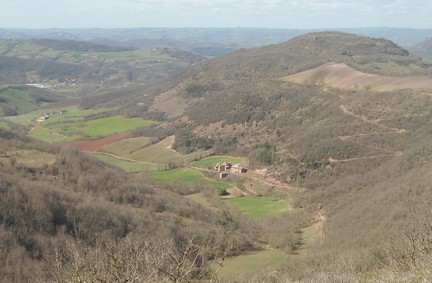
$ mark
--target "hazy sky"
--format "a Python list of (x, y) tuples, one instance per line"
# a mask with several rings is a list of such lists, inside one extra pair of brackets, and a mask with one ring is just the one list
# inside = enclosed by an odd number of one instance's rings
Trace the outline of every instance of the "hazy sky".
[(370, 27), (374, 26), (420, 28), (432, 28), (432, 0), (426, 0), (0, 0), (0, 28), (61, 28), (72, 27), (76, 28), (97, 27), (105, 28), (124, 27), (256, 27), (279, 28), (331, 28), (354, 27)]

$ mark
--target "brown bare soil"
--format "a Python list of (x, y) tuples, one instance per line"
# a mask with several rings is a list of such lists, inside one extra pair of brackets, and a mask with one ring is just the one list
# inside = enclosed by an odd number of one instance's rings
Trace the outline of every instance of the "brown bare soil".
[(308, 84), (319, 85), (348, 90), (356, 90), (365, 89), (378, 92), (390, 91), (407, 89), (418, 90), (432, 90), (432, 79), (428, 77), (395, 77), (372, 74), (364, 73), (353, 69), (345, 64), (337, 63), (327, 63), (312, 69), (282, 78), (282, 80), (300, 84)]
[(95, 140), (85, 141), (78, 141), (63, 143), (65, 144), (83, 151), (94, 151), (106, 145), (114, 143), (122, 140), (126, 138), (128, 134), (126, 133), (121, 133), (123, 134), (119, 134), (110, 136)]

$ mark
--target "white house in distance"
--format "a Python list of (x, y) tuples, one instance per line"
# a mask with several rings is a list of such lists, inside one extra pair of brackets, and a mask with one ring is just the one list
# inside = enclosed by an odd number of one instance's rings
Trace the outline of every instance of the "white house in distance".
[(43, 115), (36, 119), (36, 122), (40, 123), (45, 121), (51, 117), (51, 116), (58, 115), (62, 115), (66, 113), (68, 111), (66, 110), (59, 110), (61, 111), (56, 111), (48, 113), (43, 114)]

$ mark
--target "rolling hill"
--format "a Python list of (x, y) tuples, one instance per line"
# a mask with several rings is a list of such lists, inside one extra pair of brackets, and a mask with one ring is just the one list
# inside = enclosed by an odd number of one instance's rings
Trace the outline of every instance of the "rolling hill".
[(416, 55), (427, 59), (432, 59), (432, 38), (428, 38), (423, 41), (410, 48), (410, 52), (411, 52)]
[[(320, 32), (300, 36), (283, 43), (257, 48), (238, 50), (224, 56), (194, 64), (183, 72), (144, 89), (139, 85), (110, 89), (100, 95), (79, 100), (84, 109), (73, 108), (78, 112), (88, 112), (88, 119), (69, 114), (69, 124), (60, 116), (45, 125), (58, 132), (92, 135), (99, 123), (131, 117), (157, 117), (158, 123), (134, 130), (133, 137), (103, 146), (100, 153), (106, 156), (124, 155), (123, 161), (156, 162), (164, 158), (170, 161), (207, 151), (216, 155), (240, 157), (248, 163), (249, 181), (234, 178), (232, 184), (241, 189), (260, 192), (257, 180), (275, 194), (271, 197), (242, 199), (224, 202), (211, 191), (204, 191), (209, 197), (193, 195), (186, 198), (180, 194), (202, 189), (203, 184), (193, 182), (207, 179), (208, 170), (185, 161), (183, 167), (151, 173), (148, 169), (134, 175), (100, 162), (78, 151), (36, 141), (0, 128), (0, 234), (0, 251), (8, 255), (1, 258), (5, 279), (27, 281), (32, 277), (48, 280), (70, 281), (79, 276), (85, 281), (116, 281), (143, 274), (151, 281), (169, 281), (206, 280), (214, 271), (209, 261), (249, 251), (256, 246), (271, 247), (290, 252), (288, 260), (280, 266), (233, 279), (234, 282), (293, 282), (429, 281), (432, 262), (432, 228), (430, 221), (432, 146), (430, 73), (432, 66), (390, 41), (338, 32)], [(36, 57), (28, 59), (29, 53), (19, 49), (14, 51), (19, 60), (38, 60), (47, 51), (38, 51)], [(91, 107), (116, 107), (115, 117), (108, 111), (98, 112)], [(101, 47), (80, 45), (77, 49), (96, 49)], [(237, 205), (240, 211), (231, 210), (224, 203)], [(104, 57), (104, 64), (119, 55), (115, 50), (113, 57)], [(286, 213), (280, 218), (269, 217), (272, 213)], [(101, 57), (105, 51), (88, 51)], [(28, 163), (29, 156), (40, 163)], [(184, 261), (193, 268), (185, 271)]]
[(8, 82), (23, 83), (63, 82), (83, 84), (99, 84), (114, 85), (131, 81), (144, 83), (148, 83), (161, 80), (180, 71), (184, 68), (202, 60), (199, 56), (188, 53), (161, 48), (145, 49), (138, 49), (110, 47), (92, 43), (69, 40), (37, 39), (27, 39), (23, 40), (0, 40), (0, 74), (2, 83)]
[(43, 89), (38, 88), (29, 86), (11, 85), (0, 86), (0, 117), (5, 116), (9, 116), (21, 114), (29, 111), (34, 110), (48, 103), (52, 103), (60, 100), (61, 99), (57, 94), (49, 92)]
[[(404, 250), (408, 248), (400, 231), (408, 228), (413, 219), (409, 217), (411, 210), (418, 214), (415, 221), (423, 221), (427, 204), (422, 201), (430, 198), (432, 194), (429, 185), (432, 181), (426, 173), (432, 165), (430, 130), (431, 113), (428, 109), (432, 102), (430, 78), (431, 66), (389, 41), (336, 32), (324, 32), (301, 36), (280, 44), (253, 49), (239, 50), (225, 56), (204, 62), (163, 83), (163, 91), (154, 99), (153, 110), (163, 112), (171, 120), (161, 127), (171, 127), (178, 138), (175, 145), (177, 150), (186, 150), (199, 140), (205, 145), (212, 144), (215, 152), (247, 155), (251, 168), (267, 168), (267, 176), (308, 190), (299, 200), (298, 207), (322, 207), (319, 215), (326, 214), (323, 244), (314, 251), (322, 256), (324, 274), (340, 264), (349, 270), (365, 268), (360, 257), (355, 257), (353, 265), (327, 260), (331, 253), (340, 253), (338, 259), (367, 253), (366, 259), (387, 271), (391, 270), (391, 262), (381, 262), (374, 252), (387, 253), (385, 246), (390, 240), (395, 244), (394, 256), (403, 258)], [(324, 88), (319, 84), (325, 80), (331, 88)], [(347, 280), (357, 280), (355, 275), (346, 275)], [(404, 266), (411, 270), (412, 264), (404, 261)], [(429, 253), (422, 251), (428, 259), (424, 263), (429, 265)]]

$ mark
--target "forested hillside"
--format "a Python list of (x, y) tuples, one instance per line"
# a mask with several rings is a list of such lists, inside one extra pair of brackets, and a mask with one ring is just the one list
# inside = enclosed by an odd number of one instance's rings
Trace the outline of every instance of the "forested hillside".
[(244, 221), (240, 223), (229, 215), (229, 208), (222, 213), (207, 209), (178, 195), (167, 188), (154, 186), (144, 175), (132, 176), (77, 151), (35, 141), (0, 129), (0, 195), (0, 248), (1, 262), (0, 275), (2, 282), (69, 282), (80, 278), (85, 281), (114, 281), (138, 278), (139, 282), (160, 281), (179, 281), (210, 276), (216, 272), (208, 260), (236, 254), (251, 247), (254, 237)]
[[(415, 282), (432, 280), (432, 228), (430, 224), (432, 151), (431, 75), (432, 65), (390, 41), (337, 32), (322, 32), (303, 35), (283, 43), (259, 48), (238, 50), (218, 58), (204, 61), (184, 53), (174, 62), (168, 50), (146, 51), (162, 60), (161, 65), (181, 64), (175, 75), (153, 84), (134, 76), (124, 85), (124, 71), (148, 63), (145, 51), (119, 49), (84, 43), (47, 41), (9, 41), (10, 50), (3, 51), (4, 60), (30, 69), (13, 68), (27, 83), (29, 76), (45, 72), (31, 64), (50, 62), (47, 66), (69, 66), (67, 73), (92, 83), (94, 73), (106, 83), (98, 93), (53, 105), (58, 96), (50, 97), (51, 91), (15, 86), (0, 88), (0, 102), (5, 113), (14, 104), (17, 116), (6, 118), (0, 128), (0, 277), (5, 282), (39, 281), (44, 282), (95, 281), (180, 282)], [(258, 251), (269, 252), (276, 263), (256, 269), (244, 259)], [(35, 123), (44, 110), (27, 112), (39, 107), (56, 108), (64, 106), (69, 112)], [(234, 269), (240, 257), (240, 268), (251, 271), (219, 278), (225, 267)], [(40, 48), (36, 53), (26, 51), (23, 45)], [(65, 79), (62, 72), (52, 72), (55, 79)], [(224, 172), (221, 167), (236, 167), (239, 171)], [(119, 63), (118, 55), (128, 62)], [(178, 73), (185, 65), (193, 65)], [(30, 136), (52, 142), (45, 143)]]
[[(320, 256), (310, 261), (322, 261), (323, 273), (336, 268), (342, 274), (347, 269), (347, 280), (356, 280), (355, 269), (371, 268), (366, 262), (370, 262), (372, 266), (387, 269), (399, 264), (407, 269), (414, 268), (419, 257), (428, 255), (427, 248), (430, 240), (425, 233), (430, 229), (424, 221), (428, 214), (428, 204), (418, 200), (428, 199), (431, 192), (428, 188), (431, 181), (426, 173), (431, 163), (431, 149), (429, 128), (431, 116), (427, 107), (432, 103), (430, 94), (432, 88), (413, 89), (402, 87), (380, 92), (352, 81), (353, 88), (345, 90), (330, 82), (318, 83), (313, 81), (296, 84), (284, 81), (283, 77), (313, 68), (328, 62), (343, 63), (363, 73), (383, 75), (382, 84), (386, 83), (386, 77), (426, 77), (431, 71), (431, 66), (389, 41), (339, 33), (314, 33), (280, 44), (257, 49), (241, 50), (226, 56), (199, 64), (181, 75), (165, 83), (165, 91), (154, 100), (153, 108), (172, 118), (178, 135), (184, 137), (176, 141), (177, 150), (187, 150), (194, 141), (201, 140), (201, 146), (211, 145), (218, 153), (229, 152), (248, 156), (250, 164), (259, 168), (268, 167), (267, 175), (307, 190), (298, 200), (299, 207), (321, 207), (326, 217), (323, 242), (316, 250)], [(377, 252), (396, 257), (391, 263), (375, 257)], [(342, 264), (344, 256), (353, 257), (349, 265)], [(415, 253), (413, 261), (406, 260), (406, 253)], [(387, 250), (389, 241), (395, 243), (394, 250)], [(336, 260), (328, 255), (334, 253), (342, 255)], [(411, 239), (414, 243), (410, 249), (405, 242)], [(424, 235), (425, 251), (419, 242)], [(171, 103), (179, 107), (172, 111)]]

